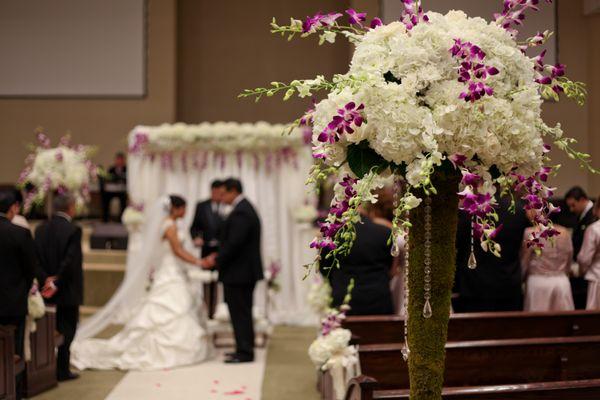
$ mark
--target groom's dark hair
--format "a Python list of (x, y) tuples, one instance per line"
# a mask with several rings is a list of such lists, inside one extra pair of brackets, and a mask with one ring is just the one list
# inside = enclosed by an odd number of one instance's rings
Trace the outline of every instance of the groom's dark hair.
[(211, 184), (211, 189), (219, 188), (220, 187), (224, 186), (224, 182), (221, 180), (220, 180), (216, 179), (218, 180), (213, 180)]
[(237, 179), (233, 178), (229, 178), (224, 181), (224, 184), (226, 191), (230, 192), (230, 191), (234, 190), (239, 193), (243, 193), (243, 188), (242, 183)]

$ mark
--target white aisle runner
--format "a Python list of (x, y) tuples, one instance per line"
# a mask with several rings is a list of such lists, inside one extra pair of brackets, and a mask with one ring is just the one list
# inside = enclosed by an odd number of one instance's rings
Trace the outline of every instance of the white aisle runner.
[(255, 362), (233, 365), (223, 364), (223, 357), (220, 352), (214, 359), (198, 365), (176, 369), (148, 372), (129, 372), (112, 391), (106, 399), (111, 400), (241, 400), (260, 400), (266, 357), (266, 349), (257, 349)]

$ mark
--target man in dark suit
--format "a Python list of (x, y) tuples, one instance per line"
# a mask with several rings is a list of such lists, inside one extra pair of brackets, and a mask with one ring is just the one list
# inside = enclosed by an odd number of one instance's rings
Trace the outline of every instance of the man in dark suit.
[(255, 340), (252, 311), (253, 305), (253, 293), (257, 281), (263, 279), (263, 269), (261, 255), (261, 225), (259, 217), (251, 203), (244, 198), (241, 182), (236, 179), (227, 179), (224, 183), (223, 203), (231, 205), (232, 209), (223, 226), (219, 252), (205, 260), (205, 268), (213, 266), (217, 267), (219, 271), (219, 281), (223, 283), (225, 301), (228, 306), (236, 342), (236, 352), (229, 355), (225, 362), (230, 363), (250, 362), (254, 360), (254, 346)]
[[(593, 203), (588, 197), (584, 190), (580, 187), (574, 187), (565, 194), (565, 201), (571, 213), (578, 217), (577, 223), (573, 229), (572, 239), (574, 252), (573, 253), (573, 259), (575, 262), (582, 246), (586, 228), (597, 220), (593, 211)], [(573, 295), (576, 309), (585, 309), (587, 301), (587, 283), (584, 277), (574, 276), (570, 278)]]
[[(219, 248), (219, 237), (221, 227), (224, 221), (223, 217), (224, 205), (222, 202), (222, 197), (224, 189), (223, 181), (219, 180), (214, 180), (211, 184), (211, 194), (210, 198), (197, 204), (192, 224), (190, 228), (190, 233), (195, 246), (201, 249), (201, 256), (205, 257), (217, 252)], [(208, 309), (209, 319), (214, 316), (217, 300), (217, 283), (212, 281), (204, 285), (205, 291), (205, 300)]]
[(81, 245), (82, 229), (71, 221), (76, 213), (74, 198), (66, 195), (59, 195), (54, 198), (53, 205), (55, 213), (49, 220), (43, 223), (36, 229), (35, 240), (43, 270), (49, 281), (45, 289), (52, 288), (54, 293), (46, 296), (49, 303), (56, 304), (57, 329), (64, 337), (64, 343), (58, 348), (57, 365), (57, 374), (60, 381), (74, 379), (78, 376), (70, 371), (70, 346), (75, 334), (79, 318), (79, 308), (83, 300), (83, 289), (82, 250)]
[[(12, 192), (4, 191), (0, 193), (0, 326), (14, 326), (15, 354), (23, 358), (24, 352), (25, 319), (28, 312), (28, 296), (34, 277), (36, 268), (35, 247), (29, 230), (11, 223), (12, 218), (18, 211), (17, 201)], [(17, 396), (20, 396), (22, 376), (18, 376), (16, 380), (17, 388)]]
[(224, 190), (224, 184), (221, 180), (216, 180), (211, 183), (211, 194), (210, 198), (197, 204), (193, 221), (190, 229), (190, 233), (195, 245), (202, 248), (202, 256), (205, 257), (213, 253), (218, 251), (219, 243), (219, 234), (223, 220), (223, 210), (222, 197)]
[(119, 219), (127, 205), (127, 168), (125, 154), (120, 152), (115, 155), (114, 165), (109, 168), (107, 177), (101, 180), (102, 217), (104, 222), (108, 222), (110, 215), (110, 204), (113, 198), (117, 198), (119, 202), (120, 211)]
[(461, 211), (459, 217), (456, 246), (457, 250), (457, 270), (455, 288), (459, 296), (453, 303), (456, 312), (517, 311), (522, 310), (523, 304), (521, 269), (519, 255), (525, 229), (529, 226), (529, 221), (521, 204), (517, 203), (514, 215), (509, 209), (511, 201), (506, 197), (500, 197), (498, 201), (497, 213), (502, 227), (495, 239), (497, 243), (501, 245), (501, 257), (497, 257), (489, 252), (484, 252), (476, 239), (474, 248), (477, 262), (477, 266), (474, 270), (468, 268), (468, 261), (470, 253), (471, 217), (466, 213)]

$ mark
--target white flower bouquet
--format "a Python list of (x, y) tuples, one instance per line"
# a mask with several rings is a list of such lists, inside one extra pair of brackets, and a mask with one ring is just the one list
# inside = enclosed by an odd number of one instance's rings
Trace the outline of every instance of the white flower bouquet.
[(25, 169), (21, 172), (18, 183), (21, 187), (31, 183), (33, 189), (26, 198), (24, 206), (27, 210), (34, 204), (39, 204), (43, 202), (49, 193), (69, 193), (75, 197), (78, 207), (82, 207), (89, 198), (89, 187), (91, 182), (97, 178), (98, 172), (97, 168), (90, 159), (93, 149), (87, 146), (79, 145), (70, 145), (70, 136), (64, 136), (57, 147), (51, 147), (49, 138), (39, 131), (37, 138), (39, 144), (27, 158)]

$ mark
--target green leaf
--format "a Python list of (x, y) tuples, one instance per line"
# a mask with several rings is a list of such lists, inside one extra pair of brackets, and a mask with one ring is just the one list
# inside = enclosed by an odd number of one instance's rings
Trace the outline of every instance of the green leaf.
[(381, 172), (389, 166), (389, 163), (373, 150), (369, 146), (367, 141), (363, 141), (358, 144), (351, 144), (348, 148), (348, 153), (347, 158), (348, 164), (353, 173), (359, 178), (362, 178), (373, 169), (377, 172)]

